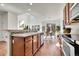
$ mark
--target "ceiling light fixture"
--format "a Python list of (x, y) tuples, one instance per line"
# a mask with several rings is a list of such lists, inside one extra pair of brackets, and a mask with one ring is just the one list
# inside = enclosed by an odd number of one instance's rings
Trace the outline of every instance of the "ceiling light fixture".
[(3, 6), (5, 5), (3, 4), (2, 2), (0, 5)]
[(32, 3), (29, 4), (32, 5)]

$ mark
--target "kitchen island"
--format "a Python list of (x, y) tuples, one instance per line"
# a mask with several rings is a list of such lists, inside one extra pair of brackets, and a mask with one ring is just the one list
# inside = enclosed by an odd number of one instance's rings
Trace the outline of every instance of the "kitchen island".
[(12, 36), (12, 56), (31, 56), (35, 55), (35, 54), (40, 48), (44, 43), (42, 36), (43, 38), (42, 34), (43, 36), (43, 32), (30, 32), (28, 33), (18, 33), (10, 35)]

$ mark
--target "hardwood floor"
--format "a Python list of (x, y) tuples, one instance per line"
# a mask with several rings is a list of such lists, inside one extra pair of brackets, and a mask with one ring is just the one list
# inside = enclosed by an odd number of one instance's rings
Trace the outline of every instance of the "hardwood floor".
[(58, 40), (56, 39), (51, 39), (53, 40), (48, 39), (47, 41), (46, 39), (44, 44), (40, 49), (35, 55), (36, 56), (61, 56), (62, 54), (61, 49), (58, 45)]

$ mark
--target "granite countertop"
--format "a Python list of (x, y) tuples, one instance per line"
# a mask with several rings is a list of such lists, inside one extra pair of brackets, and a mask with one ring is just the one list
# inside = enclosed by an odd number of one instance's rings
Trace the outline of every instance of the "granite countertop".
[(21, 37), (25, 37), (37, 34), (42, 33), (44, 32), (30, 32), (28, 33), (19, 33), (13, 34), (10, 36)]

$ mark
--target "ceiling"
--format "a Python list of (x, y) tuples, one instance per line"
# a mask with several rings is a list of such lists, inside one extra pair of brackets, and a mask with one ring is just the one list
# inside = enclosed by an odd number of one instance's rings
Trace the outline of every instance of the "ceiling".
[[(53, 19), (54, 20), (58, 18), (62, 17), (62, 13), (64, 5), (64, 3), (34, 3), (31, 5), (28, 3), (5, 3), (5, 5), (4, 6), (0, 6), (0, 11), (8, 11), (15, 12), (17, 14), (26, 13), (27, 12), (35, 16), (40, 19), (48, 19), (46, 18), (50, 19)], [(32, 11), (28, 11), (29, 7), (31, 10)]]

